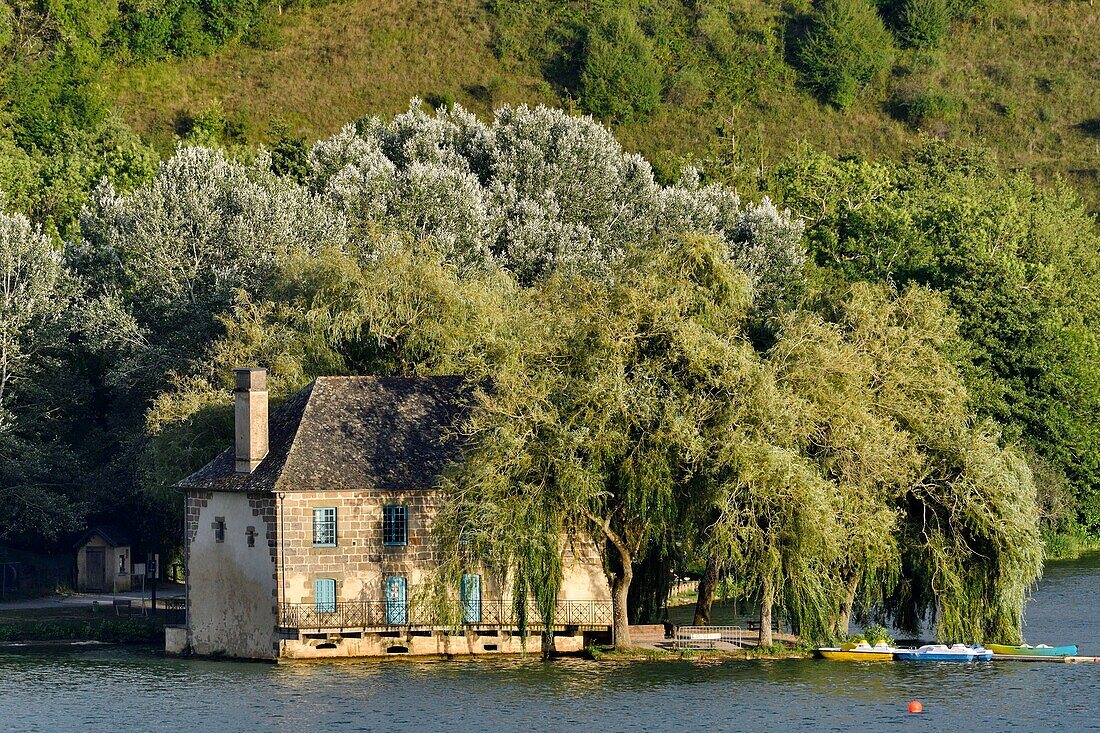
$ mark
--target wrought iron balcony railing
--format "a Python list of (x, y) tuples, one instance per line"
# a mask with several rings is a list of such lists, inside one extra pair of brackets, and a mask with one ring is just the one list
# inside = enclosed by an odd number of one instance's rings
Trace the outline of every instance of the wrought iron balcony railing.
[[(448, 619), (434, 609), (421, 607), (415, 604), (382, 600), (326, 603), (280, 603), (280, 627), (286, 629), (342, 629), (414, 626), (444, 628), (459, 626), (518, 628), (519, 622), (514, 603), (508, 599), (483, 599), (479, 601), (468, 601), (460, 604), (461, 619)], [(558, 601), (552, 621), (553, 626), (571, 626), (609, 628), (613, 625), (612, 601), (564, 600)], [(532, 606), (527, 609), (527, 628), (541, 628), (544, 624), (540, 613)]]

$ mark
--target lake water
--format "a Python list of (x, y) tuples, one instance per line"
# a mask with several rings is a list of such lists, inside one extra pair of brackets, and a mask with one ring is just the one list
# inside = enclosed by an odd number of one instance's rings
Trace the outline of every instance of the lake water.
[[(420, 663), (403, 660), (271, 665), (167, 659), (149, 650), (89, 646), (62, 650), (0, 648), (0, 731), (288, 731), (523, 731), (565, 730), (630, 731), (946, 731), (1100, 731), (1100, 664), (998, 663), (968, 665), (844, 664), (816, 660), (637, 663), (503, 659)], [(1100, 655), (1100, 554), (1075, 562), (1050, 564), (1028, 610), (1027, 637), (1034, 643), (1078, 642), (1083, 654)], [(925, 714), (906, 714), (908, 700), (921, 699)]]

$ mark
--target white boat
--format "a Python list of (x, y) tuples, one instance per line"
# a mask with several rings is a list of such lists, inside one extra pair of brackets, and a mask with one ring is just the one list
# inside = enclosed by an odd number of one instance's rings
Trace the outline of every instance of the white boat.
[(955, 662), (988, 661), (994, 656), (992, 651), (979, 646), (969, 646), (958, 644), (950, 646), (939, 644), (926, 645), (914, 650), (899, 650), (896, 654), (897, 660), (908, 661)]

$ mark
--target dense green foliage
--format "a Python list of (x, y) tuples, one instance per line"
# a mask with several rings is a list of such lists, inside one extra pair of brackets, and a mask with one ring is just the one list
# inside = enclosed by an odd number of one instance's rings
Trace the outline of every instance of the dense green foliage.
[(1100, 323), (1094, 293), (1100, 280), (1100, 241), (1093, 221), (1068, 188), (1040, 188), (1024, 176), (1003, 174), (987, 157), (936, 143), (922, 147), (901, 163), (872, 164), (810, 156), (792, 164), (780, 174), (787, 204), (808, 219), (808, 240), (827, 282), (867, 280), (928, 285), (947, 295), (959, 320), (964, 343), (956, 356), (977, 412), (1005, 427), (1011, 439), (1021, 435), (1043, 461), (1043, 499), (1048, 506), (1062, 505), (1055, 523), (1072, 530), (1074, 511), (1065, 509), (1063, 483), (1067, 480), (1079, 502), (1080, 517), (1094, 533), (1100, 520), (1096, 495), (1100, 374), (1096, 367)]
[(77, 518), (81, 501), (74, 457), (67, 439), (73, 437), (57, 427), (82, 416), (65, 397), (76, 381), (63, 369), (71, 352), (69, 338), (79, 326), (73, 314), (78, 289), (73, 277), (63, 266), (59, 250), (22, 215), (0, 215), (0, 538), (22, 540), (55, 536)]
[(870, 163), (803, 154), (775, 173), (775, 192), (795, 214), (764, 200), (752, 204), (687, 168), (675, 185), (660, 185), (645, 159), (628, 153), (594, 120), (540, 107), (504, 107), (487, 123), (456, 106), (429, 114), (416, 101), (404, 115), (362, 120), (306, 151), (289, 144), (279, 154), (185, 145), (130, 191), (98, 185), (63, 247), (16, 214), (0, 231), (0, 252), (11, 291), (36, 294), (6, 300), (3, 328), (11, 387), (0, 394), (0, 448), (35, 460), (4, 479), (15, 511), (2, 529), (27, 539), (68, 530), (84, 518), (141, 516), (144, 539), (168, 548), (178, 542), (179, 500), (169, 485), (214, 456), (230, 438), (230, 369), (244, 362), (268, 365), (275, 397), (286, 396), (319, 374), (465, 374), (487, 388), (468, 427), (473, 453), (452, 477), (438, 532), (449, 559), (434, 590), (436, 602), (447, 604), (455, 575), (472, 562), (511, 576), (514, 597), (550, 612), (566, 557), (562, 543), (597, 540), (623, 620), (633, 574), (653, 552), (680, 560), (713, 555), (808, 637), (831, 637), (853, 612), (906, 627), (933, 620), (943, 639), (1013, 639), (1019, 632), (1024, 594), (1041, 569), (1040, 517), (1090, 519), (1088, 464), (1073, 462), (1090, 441), (1092, 305), (1071, 297), (1096, 281), (1094, 227), (1069, 192), (1044, 189), (950, 145), (928, 144), (902, 163)]
[(889, 68), (893, 54), (893, 40), (870, 0), (823, 0), (810, 17), (810, 26), (805, 39), (799, 44), (798, 53), (807, 83), (815, 89), (826, 99), (842, 108), (852, 106), (860, 91)]
[(637, 26), (633, 16), (621, 12), (612, 15), (590, 31), (585, 44), (583, 68), (581, 72), (579, 90), (581, 104), (586, 111), (600, 118), (618, 121), (627, 121), (648, 116), (660, 103), (662, 91), (661, 70), (654, 58), (650, 42)]
[[(650, 94), (665, 95), (672, 104), (694, 106), (714, 98), (753, 99), (766, 92), (767, 83), (789, 79), (790, 71), (783, 61), (781, 17), (777, 9), (722, 0), (702, 3), (644, 1), (631, 4), (609, 0), (598, 2), (573, 2), (494, 0), (491, 7), (496, 20), (495, 37), (497, 53), (539, 65), (550, 79), (578, 98), (587, 111), (614, 120), (614, 108), (635, 107), (642, 91), (651, 112)], [(591, 105), (585, 75), (590, 75), (592, 40), (596, 40), (601, 58), (596, 69), (602, 77), (615, 76), (602, 81), (601, 98), (617, 86), (619, 98)], [(636, 79), (643, 83), (643, 90), (630, 88)]]
[(933, 48), (941, 44), (949, 30), (951, 19), (951, 12), (946, 0), (904, 0), (900, 14), (900, 36), (904, 43), (915, 48)]

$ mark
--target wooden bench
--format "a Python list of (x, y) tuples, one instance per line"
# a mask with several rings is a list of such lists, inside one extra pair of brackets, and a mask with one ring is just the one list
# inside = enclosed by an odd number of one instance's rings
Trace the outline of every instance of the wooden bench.
[(126, 616), (129, 617), (132, 615), (132, 601), (129, 599), (113, 599), (112, 603), (117, 617), (122, 615), (122, 609), (126, 610)]

